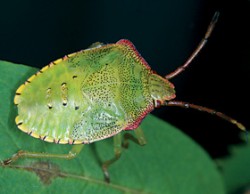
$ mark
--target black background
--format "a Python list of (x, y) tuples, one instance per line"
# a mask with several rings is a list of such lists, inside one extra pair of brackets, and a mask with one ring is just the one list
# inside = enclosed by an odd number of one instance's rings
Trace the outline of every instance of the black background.
[[(250, 1), (243, 1), (237, 0), (233, 1), (171, 0), (138, 1), (132, 0), (112, 0), (70, 1), (60, 0), (51, 1), (15, 0), (0, 3), (0, 59), (23, 64), (40, 68), (52, 61), (65, 55), (88, 47), (92, 43), (98, 41), (106, 43), (112, 43), (122, 38), (127, 38), (133, 42), (141, 54), (148, 62), (152, 68), (161, 75), (166, 75), (182, 64), (195, 48), (203, 36), (214, 12), (218, 10), (221, 14), (217, 25), (207, 45), (186, 71), (171, 81), (175, 84), (177, 93), (176, 99), (210, 107), (223, 112), (241, 121), (249, 128), (250, 124), (248, 117), (249, 105), (249, 100), (250, 54), (249, 28), (250, 24)], [(187, 110), (175, 107), (164, 107), (154, 111), (153, 114), (177, 126), (205, 148), (213, 158), (228, 155), (228, 145), (244, 143), (239, 137), (240, 132), (232, 125), (211, 115), (192, 110)]]

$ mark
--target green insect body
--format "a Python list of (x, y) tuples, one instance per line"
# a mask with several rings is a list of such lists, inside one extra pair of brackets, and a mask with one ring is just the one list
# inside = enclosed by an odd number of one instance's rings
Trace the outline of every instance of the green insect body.
[(114, 44), (101, 45), (68, 55), (61, 59), (55, 61), (46, 66), (30, 78), (22, 85), (17, 89), (14, 101), (18, 108), (18, 115), (16, 119), (17, 126), (23, 131), (34, 137), (39, 138), (45, 141), (63, 144), (86, 144), (113, 136), (123, 130), (128, 130), (137, 128), (143, 118), (157, 106), (167, 100), (172, 100), (175, 96), (174, 86), (167, 80), (154, 73), (143, 58), (139, 54), (131, 42), (123, 39)]

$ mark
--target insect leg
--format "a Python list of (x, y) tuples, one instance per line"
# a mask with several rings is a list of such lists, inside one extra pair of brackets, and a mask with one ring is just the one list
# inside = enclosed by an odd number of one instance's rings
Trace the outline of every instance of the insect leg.
[(144, 135), (143, 131), (141, 127), (138, 127), (138, 128), (134, 130), (136, 136), (135, 138), (132, 134), (128, 133), (125, 133), (124, 136), (124, 140), (122, 145), (124, 148), (128, 148), (129, 142), (129, 140), (134, 142), (134, 143), (138, 144), (142, 146), (146, 144), (146, 139)]
[(110, 182), (110, 178), (108, 170), (108, 167), (118, 160), (120, 158), (122, 150), (122, 146), (124, 147), (128, 146), (128, 140), (131, 140), (140, 145), (145, 145), (146, 143), (145, 137), (143, 132), (141, 128), (139, 126), (138, 128), (134, 130), (136, 137), (135, 137), (130, 134), (126, 133), (124, 136), (124, 141), (122, 144), (122, 135), (123, 134), (119, 133), (115, 136), (114, 137), (114, 151), (115, 155), (114, 158), (111, 159), (106, 161), (102, 164), (102, 167), (104, 174), (105, 181), (109, 183)]
[(70, 150), (68, 154), (56, 154), (48, 153), (36, 152), (32, 152), (21, 150), (16, 153), (10, 158), (2, 162), (3, 165), (9, 165), (11, 163), (16, 161), (21, 158), (51, 158), (68, 159), (72, 159), (76, 157), (80, 152), (82, 149), (84, 145), (85, 144), (81, 144), (77, 145), (73, 145), (72, 149)]
[(204, 37), (200, 42), (196, 49), (195, 49), (191, 55), (183, 65), (178, 68), (174, 71), (165, 76), (165, 78), (169, 80), (170, 79), (176, 76), (185, 70), (190, 64), (193, 60), (198, 54), (200, 52), (207, 42), (214, 28), (219, 16), (219, 12), (215, 12), (215, 13), (206, 32)]
[(197, 105), (188, 103), (189, 102), (175, 101), (166, 101), (165, 104), (167, 106), (176, 106), (184, 108), (190, 108), (205, 112), (215, 115), (233, 124), (234, 124), (240, 129), (244, 131), (246, 131), (246, 130), (245, 126), (234, 119), (228, 116), (223, 113), (217, 111), (209, 108)]
[(106, 161), (102, 164), (102, 167), (104, 175), (105, 181), (109, 183), (110, 182), (110, 178), (108, 170), (108, 167), (120, 158), (122, 150), (122, 137), (121, 133), (118, 133), (118, 134), (114, 136), (113, 141), (114, 139), (114, 151), (115, 155), (114, 158), (111, 159)]

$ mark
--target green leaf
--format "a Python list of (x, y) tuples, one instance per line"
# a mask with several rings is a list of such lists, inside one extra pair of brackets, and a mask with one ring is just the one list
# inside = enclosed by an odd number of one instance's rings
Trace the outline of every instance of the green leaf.
[(231, 146), (230, 149), (230, 153), (231, 153), (229, 157), (222, 159), (217, 160), (219, 167), (220, 165), (221, 172), (224, 178), (227, 191), (227, 193), (248, 193), (244, 190), (247, 190), (249, 193), (250, 185), (250, 170), (249, 166), (250, 162), (250, 145), (249, 143), (245, 145), (241, 145)]
[[(103, 180), (103, 175), (100, 165), (102, 162), (113, 157), (112, 138), (101, 141), (85, 146), (82, 152), (78, 157), (72, 160), (48, 159), (21, 159), (7, 167), (0, 165), (0, 189), (1, 193), (91, 193), (113, 194), (122, 193), (186, 194), (224, 194), (224, 188), (222, 179), (213, 162), (206, 153), (193, 141), (179, 130), (169, 124), (162, 121), (149, 114), (146, 119), (141, 123), (147, 138), (147, 144), (142, 147), (131, 142), (128, 149), (124, 149), (121, 158), (114, 164), (110, 168), (111, 184), (106, 184)], [(62, 153), (67, 153), (71, 147), (70, 145), (63, 145), (44, 142), (29, 136), (21, 131), (17, 128), (14, 121), (17, 111), (13, 101), (16, 88), (37, 70), (31, 67), (0, 61), (0, 145), (1, 149), (0, 156), (0, 160), (3, 161), (19, 150), (26, 150), (39, 152)]]

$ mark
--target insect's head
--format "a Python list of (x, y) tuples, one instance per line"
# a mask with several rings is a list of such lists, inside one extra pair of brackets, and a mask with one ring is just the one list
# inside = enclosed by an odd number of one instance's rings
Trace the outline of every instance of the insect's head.
[(175, 93), (174, 86), (171, 82), (154, 73), (152, 75), (151, 73), (149, 80), (150, 84), (149, 84), (151, 96), (153, 98), (155, 107), (158, 107), (165, 104), (165, 101), (168, 101), (173, 99), (176, 97)]

